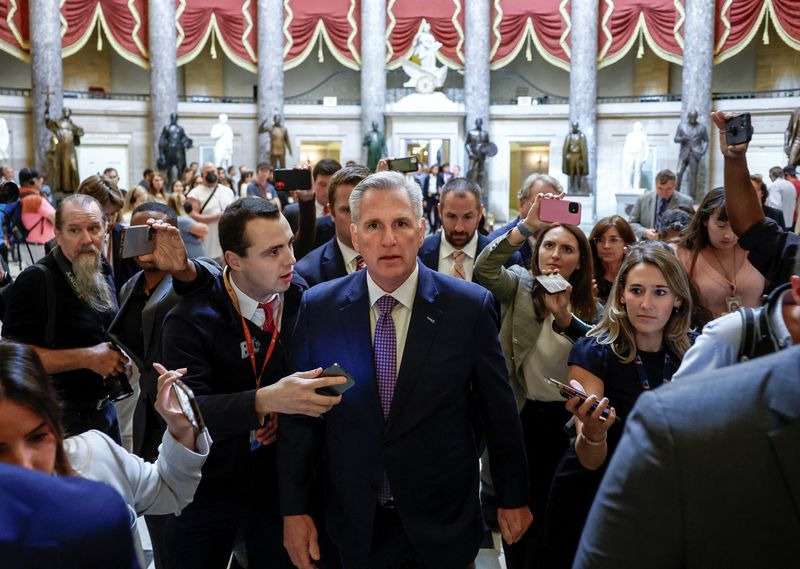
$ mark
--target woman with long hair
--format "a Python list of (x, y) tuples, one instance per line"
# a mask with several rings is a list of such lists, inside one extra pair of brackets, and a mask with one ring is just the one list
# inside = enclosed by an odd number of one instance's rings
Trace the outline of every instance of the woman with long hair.
[[(500, 236), (484, 249), (477, 259), (474, 274), (482, 285), (489, 289), (500, 304), (502, 316), (500, 340), (504, 352), (511, 385), (517, 399), (529, 463), (530, 508), (535, 521), (522, 540), (510, 546), (504, 543), (507, 566), (511, 569), (532, 567), (537, 563), (547, 499), (553, 473), (569, 442), (563, 427), (569, 416), (558, 390), (545, 382), (545, 375), (567, 382), (568, 378), (567, 360), (574, 339), (580, 337), (589, 327), (581, 321), (592, 322), (596, 315), (596, 306), (592, 292), (592, 260), (589, 242), (577, 226), (548, 224), (540, 221), (538, 215), (541, 199), (550, 199), (538, 194), (525, 219), (507, 233)], [(502, 266), (534, 233), (536, 237), (530, 270), (516, 265), (508, 269)], [(565, 291), (548, 295), (536, 277), (558, 273), (569, 282)]]
[(149, 192), (148, 201), (156, 202), (166, 204), (165, 188), (166, 184), (164, 176), (161, 172), (157, 171), (153, 173), (149, 187)]
[(184, 182), (180, 179), (176, 178), (172, 182), (170, 186), (169, 195), (177, 194), (185, 194), (185, 186)]
[(574, 417), (575, 437), (563, 457), (554, 476), (547, 513), (545, 537), (547, 568), (571, 567), (584, 523), (604, 470), (622, 434), (622, 426), (616, 417), (626, 417), (643, 391), (656, 388), (669, 381), (691, 344), (690, 327), (692, 299), (688, 276), (673, 252), (659, 243), (641, 243), (630, 248), (617, 275), (600, 322), (574, 344), (569, 357), (570, 386), (589, 395), (584, 403), (577, 396), (566, 403), (566, 408)]
[(132, 524), (139, 515), (178, 514), (192, 499), (201, 477), (201, 468), (207, 458), (211, 442), (207, 431), (198, 432), (183, 414), (172, 390), (172, 385), (186, 370), (169, 371), (154, 363), (160, 373), (155, 409), (165, 421), (167, 426), (160, 449), (161, 456), (153, 463), (149, 463), (125, 450), (100, 431), (93, 430), (65, 439), (61, 418), (61, 407), (49, 377), (46, 373), (37, 354), (27, 345), (0, 340), (0, 462), (13, 464), (55, 475), (75, 475), (107, 483), (116, 489), (126, 501), (132, 514)]
[(120, 221), (126, 225), (130, 223), (130, 219), (134, 210), (139, 206), (148, 201), (149, 197), (149, 192), (144, 187), (136, 185), (125, 194), (124, 203), (120, 216)]
[(761, 305), (761, 299), (766, 283), (764, 278), (747, 259), (747, 252), (739, 246), (737, 237), (730, 225), (725, 207), (725, 188), (719, 187), (706, 194), (682, 238), (677, 245), (677, 255), (695, 286), (700, 296), (700, 303), (711, 312), (714, 318), (742, 307), (756, 307)]
[(591, 246), (598, 300), (605, 304), (614, 281), (624, 258), (625, 248), (637, 242), (634, 231), (626, 220), (617, 214), (599, 219), (590, 233), (589, 240)]

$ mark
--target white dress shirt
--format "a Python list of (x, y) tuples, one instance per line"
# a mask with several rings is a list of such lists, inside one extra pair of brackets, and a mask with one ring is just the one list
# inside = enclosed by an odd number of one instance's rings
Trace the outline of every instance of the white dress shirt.
[[(253, 299), (239, 289), (235, 282), (234, 276), (236, 272), (232, 271), (229, 274), (229, 280), (238, 300), (240, 314), (261, 329), (265, 321), (265, 313), (263, 309), (258, 306), (259, 302)], [(272, 306), (273, 314), (273, 322), (277, 323), (277, 328), (280, 333), (281, 323), (279, 318), (283, 299), (281, 294), (275, 293), (267, 302), (275, 301)]]
[(396, 354), (397, 372), (399, 373), (411, 317), (413, 305), (416, 295), (419, 276), (419, 269), (416, 265), (413, 272), (395, 291), (389, 293), (380, 288), (372, 279), (367, 269), (367, 279), (370, 307), (370, 326), (373, 343), (377, 321), (380, 313), (376, 303), (380, 298), (387, 294), (397, 299), (399, 303), (392, 311), (392, 317), (395, 328), (397, 350)]
[[(450, 244), (442, 232), (439, 255), (438, 268), (438, 272), (444, 274), (451, 275), (455, 262), (454, 253), (458, 250)], [(470, 241), (461, 249), (465, 254), (462, 260), (466, 281), (472, 281), (475, 260), (477, 255), (478, 235), (477, 230)]]
[(342, 254), (347, 274), (350, 274), (356, 271), (357, 267), (357, 258), (359, 257), (359, 253), (346, 245), (337, 237), (336, 239)]
[(321, 217), (326, 214), (324, 212), (325, 206), (321, 204), (316, 200), (314, 201), (315, 205), (316, 217)]

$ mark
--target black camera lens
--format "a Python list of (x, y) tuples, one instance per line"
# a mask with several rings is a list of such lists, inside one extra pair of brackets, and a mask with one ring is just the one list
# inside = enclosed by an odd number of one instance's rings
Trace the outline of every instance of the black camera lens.
[(568, 209), (569, 213), (576, 214), (579, 212), (579, 204), (574, 202), (573, 202), (569, 204)]
[(118, 374), (116, 375), (109, 376), (103, 379), (103, 387), (109, 399), (113, 402), (115, 402), (123, 400), (134, 395), (134, 392), (125, 374)]

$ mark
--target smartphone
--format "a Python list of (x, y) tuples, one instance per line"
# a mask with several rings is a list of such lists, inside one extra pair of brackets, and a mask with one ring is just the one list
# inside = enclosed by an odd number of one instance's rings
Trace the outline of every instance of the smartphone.
[(333, 396), (333, 397), (341, 395), (351, 388), (356, 383), (352, 375), (351, 375), (337, 363), (335, 363), (324, 370), (321, 377), (339, 376), (343, 376), (347, 379), (346, 383), (317, 388), (315, 391), (320, 395)]
[(565, 291), (569, 285), (568, 279), (557, 273), (549, 275), (537, 275), (535, 278), (538, 283), (542, 286), (547, 294), (556, 294)]
[[(547, 381), (559, 389), (560, 394), (567, 400), (577, 397), (582, 401), (586, 401), (587, 395), (569, 385), (560, 382), (550, 377), (544, 377)], [(602, 414), (603, 420), (607, 420), (610, 413), (610, 407), (608, 407), (603, 410)], [(592, 406), (592, 411), (596, 409), (599, 403), (599, 401)]]
[(122, 237), (122, 258), (130, 258), (146, 254), (152, 253), (155, 247), (155, 231), (148, 225), (129, 226), (125, 231)]
[(311, 170), (305, 169), (275, 169), (273, 175), (273, 180), (277, 191), (309, 190), (313, 187), (312, 180), (312, 174)]
[(418, 169), (418, 157), (414, 156), (408, 156), (410, 157), (399, 158), (388, 160), (388, 166), (390, 171), (394, 171), (404, 173), (416, 172)]
[(730, 146), (751, 142), (752, 134), (751, 116), (750, 113), (744, 113), (730, 118), (726, 120), (726, 131), (725, 129), (726, 144)]
[(185, 383), (180, 380), (176, 380), (171, 386), (177, 398), (183, 413), (192, 424), (199, 431), (203, 431), (206, 427), (199, 405), (191, 389)]
[(540, 202), (539, 216), (540, 220), (551, 223), (559, 223), (573, 225), (580, 225), (581, 219), (581, 204), (577, 202), (553, 199), (542, 199)]

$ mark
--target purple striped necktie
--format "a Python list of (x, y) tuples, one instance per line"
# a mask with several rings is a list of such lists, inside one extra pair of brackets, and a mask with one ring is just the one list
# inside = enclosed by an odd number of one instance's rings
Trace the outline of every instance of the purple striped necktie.
[[(376, 301), (379, 312), (374, 335), (374, 356), (378, 385), (378, 390), (384, 417), (388, 418), (396, 382), (397, 374), (397, 346), (395, 326), (391, 314), (394, 307), (398, 304), (398, 300), (389, 295), (385, 295)], [(379, 498), (381, 504), (385, 504), (392, 499), (391, 489), (385, 471), (384, 473)]]

